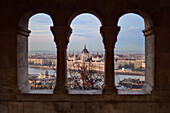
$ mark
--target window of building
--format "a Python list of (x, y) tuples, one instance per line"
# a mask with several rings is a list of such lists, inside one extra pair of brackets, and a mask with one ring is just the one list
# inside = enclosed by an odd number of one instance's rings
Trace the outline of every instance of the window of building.
[[(18, 84), (21, 92), (24, 93), (33, 93), (33, 94), (37, 93), (52, 94), (56, 83), (56, 68), (57, 64), (56, 53), (56, 46), (53, 40), (53, 36), (50, 30), (50, 26), (54, 26), (51, 17), (48, 15), (43, 13), (39, 13), (30, 17), (28, 23), (28, 27), (22, 28), (21, 27), (18, 36), (18, 44), (19, 42), (18, 51), (18, 67), (19, 65), (18, 72), (19, 80)], [(28, 33), (28, 35), (24, 35), (24, 31)]]
[(70, 94), (101, 94), (103, 88), (104, 82), (104, 49), (102, 41), (102, 38), (99, 32), (99, 31), (101, 24), (97, 17), (91, 14), (84, 13), (79, 15), (74, 18), (71, 24), (71, 26), (73, 30), (73, 32), (70, 38), (70, 43), (68, 44), (67, 55), (67, 86)]
[[(153, 37), (150, 38), (153, 39), (149, 42), (152, 44), (147, 43), (150, 39), (145, 34), (142, 33), (146, 31), (143, 29), (148, 29), (148, 27), (144, 18), (136, 14), (132, 13), (128, 13), (119, 18), (118, 25), (119, 26), (121, 26), (121, 29), (117, 38), (117, 42), (115, 48), (114, 64), (115, 66), (115, 84), (119, 94), (147, 94), (151, 92), (153, 85), (153, 72), (150, 72), (154, 70), (149, 68), (152, 66), (153, 67), (153, 63), (154, 63), (153, 59), (149, 63), (148, 60), (152, 58), (153, 58), (153, 52), (154, 53), (153, 49), (154, 47), (153, 43), (154, 43)], [(149, 49), (152, 48), (152, 51), (148, 52)], [(149, 83), (149, 88), (148, 86)]]

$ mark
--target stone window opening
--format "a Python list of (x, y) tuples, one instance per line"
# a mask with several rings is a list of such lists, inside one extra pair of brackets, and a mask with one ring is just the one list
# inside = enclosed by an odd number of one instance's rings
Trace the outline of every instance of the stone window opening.
[[(143, 30), (140, 31), (143, 32), (145, 42), (144, 40), (144, 49), (145, 47), (144, 51), (145, 67), (145, 71), (144, 76), (146, 77), (142, 78), (140, 76), (140, 79), (145, 79), (144, 83), (143, 80), (138, 80), (139, 82), (143, 82), (142, 83), (142, 87), (143, 86), (140, 91), (129, 89), (131, 90), (120, 90), (119, 88), (118, 93), (119, 94), (133, 94), (131, 95), (136, 94), (151, 94), (152, 88), (153, 90), (154, 82), (154, 40), (153, 25), (150, 18), (144, 13), (140, 11), (136, 11), (139, 13), (134, 13), (132, 14), (130, 10), (130, 13), (126, 13), (125, 15), (131, 14), (134, 15), (134, 14), (136, 15), (140, 14), (139, 16), (145, 20), (143, 20), (144, 22), (145, 28), (142, 28), (145, 30), (141, 31)], [(121, 82), (124, 85), (128, 85), (123, 82), (125, 82), (128, 80), (131, 80), (132, 84), (130, 85), (132, 86), (127, 86), (132, 88), (134, 83), (132, 81), (134, 81), (137, 79), (133, 77), (133, 79), (126, 78), (126, 81), (125, 81), (125, 77)], [(115, 61), (115, 67), (117, 62), (118, 61)], [(116, 77), (118, 75), (115, 75), (115, 79)], [(115, 72), (118, 71), (117, 69)], [(123, 14), (122, 18), (124, 16)], [(114, 81), (116, 82), (116, 80)], [(119, 82), (120, 83), (120, 79)], [(116, 85), (116, 83), (114, 84)]]
[[(55, 44), (53, 41), (53, 35), (49, 33), (50, 32), (50, 26), (54, 26), (52, 20), (50, 16), (44, 13), (37, 13), (29, 12), (22, 16), (19, 23), (19, 28), (17, 38), (17, 58), (18, 86), (21, 93), (36, 94), (53, 94), (54, 86), (55, 88), (56, 76), (56, 72), (55, 68), (57, 62), (55, 57), (51, 58), (48, 57), (49, 53), (43, 53), (44, 51), (42, 50), (46, 50), (46, 52), (52, 49), (54, 51), (54, 55), (56, 53), (56, 49)], [(53, 67), (51, 66), (55, 67), (52, 69), (54, 73), (53, 74), (55, 79), (53, 80), (53, 84), (49, 84), (52, 80), (52, 76), (50, 75), (52, 71), (47, 69)], [(30, 51), (34, 51), (34, 55), (29, 55)], [(34, 22), (30, 21), (33, 17), (34, 18)], [(50, 64), (50, 67), (47, 66), (45, 65)], [(31, 29), (33, 31), (31, 31), (27, 29)], [(49, 45), (45, 45), (49, 43), (51, 44)], [(34, 66), (31, 69), (30, 66)], [(36, 23), (41, 23), (40, 25)], [(33, 72), (30, 74), (28, 73)], [(39, 15), (39, 20), (38, 18)], [(43, 52), (41, 53), (38, 52)]]
[(101, 23), (98, 18), (94, 15), (89, 13), (83, 13), (76, 16), (74, 17), (70, 24), (71, 28), (72, 27), (73, 31), (72, 35), (70, 37), (70, 43), (68, 44), (67, 53), (67, 88), (69, 92), (67, 93), (72, 94), (102, 94), (102, 91), (104, 87), (104, 71), (105, 67), (104, 58), (104, 47), (102, 42), (102, 38), (99, 32), (99, 29), (101, 25)]
[[(28, 93), (31, 91), (31, 87), (28, 82), (28, 76), (26, 76), (28, 73), (28, 37), (30, 33), (30, 30), (28, 30), (28, 22), (30, 17), (36, 13), (30, 12), (26, 14), (20, 19), (19, 26), (19, 28), (17, 38), (17, 44), (18, 48), (17, 53), (17, 60), (18, 84), (21, 93)], [(62, 77), (67, 75), (67, 71), (66, 70), (67, 66), (66, 59), (66, 51), (67, 45), (69, 41), (69, 37), (72, 31), (72, 29), (68, 26), (54, 26), (56, 27), (51, 27), (51, 30), (54, 36), (54, 40), (57, 46), (57, 55), (58, 53), (57, 60), (57, 66), (58, 64), (57, 73), (58, 77), (57, 78), (57, 84), (55, 88), (55, 92), (67, 94), (68, 93), (66, 81), (66, 77)], [(103, 43), (105, 48), (105, 58), (104, 87), (103, 92), (106, 93), (112, 94), (116, 90), (114, 82), (114, 68), (112, 68), (114, 65), (114, 59), (113, 50), (117, 35), (120, 29), (120, 27), (114, 26), (101, 26), (100, 31), (101, 34), (103, 39)], [(145, 83), (143, 87), (144, 94), (150, 94), (154, 85), (154, 40), (153, 25), (151, 20), (147, 14), (142, 12), (138, 10), (133, 12), (141, 15), (143, 18), (145, 22), (145, 30), (143, 30), (143, 31), (145, 38), (145, 50), (146, 67), (145, 74)], [(113, 40), (113, 34), (115, 38)], [(54, 92), (52, 92), (48, 94), (52, 94)], [(99, 18), (101, 22), (102, 23), (101, 19)]]

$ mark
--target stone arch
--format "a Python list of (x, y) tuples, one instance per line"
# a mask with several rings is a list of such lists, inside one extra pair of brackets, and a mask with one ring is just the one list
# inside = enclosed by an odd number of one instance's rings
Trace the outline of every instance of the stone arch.
[(28, 29), (28, 23), (30, 18), (34, 15), (38, 14), (39, 13), (43, 13), (51, 17), (51, 18), (54, 26), (53, 16), (49, 13), (48, 13), (45, 11), (39, 9), (35, 9), (35, 10), (28, 11), (21, 16), (19, 20), (18, 25), (19, 28)]
[(74, 12), (70, 17), (68, 21), (68, 26), (70, 26), (72, 21), (73, 21), (73, 19), (79, 15), (84, 13), (88, 13), (93, 15), (98, 18), (98, 19), (103, 26), (103, 21), (100, 15), (96, 12), (88, 9), (83, 9), (85, 10), (79, 10)]
[[(144, 93), (149, 94), (150, 94), (154, 86), (154, 80), (155, 66), (154, 68), (155, 60), (155, 36), (153, 30), (154, 27), (153, 22), (151, 18), (148, 14), (141, 10), (137, 9), (131, 9), (126, 11), (119, 17), (119, 18), (126, 14), (131, 13), (132, 13), (136, 14), (140, 16), (144, 19), (145, 29), (142, 31), (144, 36), (145, 36), (145, 63), (146, 61), (145, 68), (145, 83), (143, 87), (143, 89)], [(118, 20), (117, 23), (118, 25)]]
[[(26, 12), (26, 13), (21, 16), (19, 21), (18, 24), (19, 30), (18, 28), (17, 41), (17, 72), (18, 86), (21, 93), (29, 93), (29, 92), (31, 89), (30, 84), (28, 82), (28, 75), (27, 77), (28, 73), (28, 38), (31, 31), (29, 30), (28, 29), (29, 19), (34, 15), (39, 13), (43, 13), (49, 15), (51, 17), (51, 16), (47, 13), (44, 13), (44, 11), (36, 9), (36, 10)], [(52, 20), (53, 22), (53, 19), (51, 18)]]
[[(99, 29), (96, 28), (97, 31), (99, 31), (99, 35), (101, 35), (100, 33), (100, 28), (102, 25), (101, 20), (95, 15), (91, 13), (82, 12), (84, 13), (80, 13), (74, 16), (74, 18), (72, 18), (72, 20), (69, 26), (72, 26), (70, 25), (74, 22), (73, 21), (80, 17), (77, 16), (81, 16), (85, 15), (91, 17), (95, 18), (93, 19), (97, 21), (96, 23), (100, 24), (99, 25)], [(101, 36), (101, 40), (102, 40), (102, 36)], [(95, 26), (96, 26), (96, 25), (95, 24)], [(73, 30), (74, 30), (74, 29), (73, 28)], [(74, 33), (73, 32), (73, 34), (74, 34)], [(99, 38), (100, 38), (100, 37), (99, 36)], [(103, 45), (103, 42), (102, 43)]]
[(144, 19), (145, 25), (145, 29), (153, 26), (153, 22), (150, 15), (145, 12), (145, 11), (138, 9), (131, 9), (127, 10), (120, 15), (117, 21), (117, 25), (118, 23), (119, 18), (126, 14), (131, 13), (132, 13), (136, 14), (140, 16)]
[[(81, 66), (84, 67), (81, 64), (83, 63), (89, 72), (93, 76), (95, 76), (95, 74), (93, 74), (88, 70), (92, 69), (95, 71), (99, 71), (99, 69), (100, 65), (101, 66), (101, 70), (100, 71), (103, 71), (104, 73), (104, 63), (102, 59), (101, 61), (102, 57), (97, 63), (97, 60), (92, 62), (93, 59), (94, 61), (94, 56), (90, 55), (91, 54), (89, 53), (93, 51), (88, 52), (89, 46), (89, 45), (93, 46), (95, 49), (94, 45), (91, 45), (91, 43), (87, 42), (83, 44), (81, 44), (83, 48), (84, 45), (84, 49), (82, 50), (76, 50), (76, 52), (78, 51), (82, 51), (79, 55), (80, 55), (80, 59), (79, 60), (75, 59), (75, 50), (74, 53), (74, 57), (72, 61), (71, 57), (67, 57), (71, 60), (69, 61), (67, 61), (67, 63), (71, 70), (73, 68), (78, 68), (78, 70)], [(76, 20), (80, 20), (79, 21), (83, 20), (83, 18), (79, 19), (79, 16), (86, 16), (90, 18), (92, 18), (88, 20), (93, 20), (94, 23), (97, 23), (97, 25), (92, 25), (100, 36), (97, 36), (96, 39), (101, 43), (95, 42), (95, 43), (101, 46), (102, 42), (102, 37), (99, 32), (99, 29), (102, 24), (100, 19), (95, 15), (93, 13), (85, 12), (80, 12), (76, 14), (75, 14), (70, 21), (69, 26), (73, 25)], [(96, 94), (101, 94), (102, 92), (103, 87), (104, 85), (104, 81), (102, 85), (96, 86), (92, 83), (96, 83), (91, 81), (88, 83), (92, 85), (90, 86), (85, 86), (81, 84), (79, 84), (79, 92), (76, 92), (75, 89), (76, 89), (73, 85), (73, 87), (69, 89), (69, 94), (91, 94), (89, 93)], [(91, 30), (87, 31), (85, 29), (85, 28), (81, 30), (86, 34), (91, 32), (89, 31)], [(103, 74), (95, 73), (99, 76), (104, 78), (104, 74), (102, 73)], [(89, 26), (88, 21), (86, 28), (91, 28), (91, 26)], [(101, 56), (99, 51), (99, 54), (94, 52), (92, 54), (96, 54), (100, 56)], [(90, 74), (87, 74), (88, 78), (92, 77), (90, 75)], [(85, 89), (89, 89), (91, 91), (83, 90)], [(78, 40), (80, 43), (80, 41), (78, 38), (74, 40)], [(88, 40), (88, 38), (83, 41), (82, 42), (84, 42), (86, 40)], [(95, 82), (97, 79), (93, 78)], [(88, 45), (86, 50), (86, 44)], [(80, 45), (78, 46), (77, 44), (77, 47), (81, 47)], [(102, 47), (100, 49), (102, 48), (102, 52), (104, 48)], [(73, 26), (73, 30), (74, 31), (74, 28)], [(86, 25), (86, 24), (82, 24), (85, 25)], [(90, 38), (92, 37), (91, 35)], [(81, 32), (80, 30), (79, 32)], [(73, 34), (75, 33), (73, 32)], [(85, 35), (84, 37), (86, 37)], [(72, 44), (72, 41), (71, 42)], [(103, 52), (102, 53), (103, 55)], [(83, 79), (82, 80), (83, 82)], [(84, 82), (83, 83), (84, 85)]]

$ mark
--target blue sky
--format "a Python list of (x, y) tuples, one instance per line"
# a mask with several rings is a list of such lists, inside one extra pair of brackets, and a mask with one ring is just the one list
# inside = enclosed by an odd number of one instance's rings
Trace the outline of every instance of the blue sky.
[(33, 16), (32, 16), (29, 21), (29, 30), (31, 30), (30, 37), (29, 35), (28, 41), (29, 51), (56, 51), (56, 47), (54, 41), (53, 41), (54, 39), (52, 34), (50, 30), (50, 26), (53, 26), (53, 21), (52, 23), (51, 17), (45, 14), (37, 14)]
[(144, 22), (143, 18), (135, 14), (131, 14), (133, 13), (124, 15), (119, 19), (118, 26), (121, 26), (121, 29), (118, 35), (117, 42), (115, 47), (116, 51), (144, 51), (145, 36), (144, 38), (142, 31), (143, 29), (144, 31)]
[[(70, 37), (70, 41), (68, 45), (68, 51), (81, 51), (83, 48), (86, 43), (86, 45), (88, 50), (91, 51), (104, 51), (104, 47), (102, 42), (102, 38), (99, 32), (99, 31), (101, 24), (99, 20), (94, 15), (85, 13), (85, 14), (78, 15), (78, 16), (74, 18), (71, 24), (71, 29), (72, 27), (73, 31)], [(144, 51), (144, 37), (142, 33), (142, 31), (144, 28), (144, 20), (139, 16), (135, 14), (126, 14), (119, 19), (118, 26), (121, 26), (121, 30), (119, 33), (117, 42), (115, 48), (116, 51), (121, 51), (125, 52), (130, 51)], [(49, 16), (45, 14), (37, 14), (33, 16), (32, 16), (29, 21), (29, 28), (31, 32), (29, 39), (29, 51), (34, 51), (38, 50), (45, 51), (56, 51), (56, 46), (53, 40), (53, 36), (50, 30), (50, 26), (53, 26), (52, 20), (51, 20), (50, 16)]]

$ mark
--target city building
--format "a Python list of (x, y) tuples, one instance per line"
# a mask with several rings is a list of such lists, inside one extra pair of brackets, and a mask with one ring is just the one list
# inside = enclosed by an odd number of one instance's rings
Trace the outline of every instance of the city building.
[(104, 57), (103, 55), (99, 55), (99, 53), (90, 55), (90, 53), (87, 49), (85, 44), (83, 51), (82, 49), (82, 51), (81, 54), (77, 54), (76, 56), (75, 51), (73, 54), (69, 54), (67, 57), (67, 69), (73, 69), (77, 68), (75, 66), (75, 64), (79, 63), (80, 67), (81, 66), (83, 62), (84, 62), (87, 67), (87, 69), (92, 69), (92, 70), (104, 72)]
[(86, 48), (86, 45), (85, 45), (83, 50), (82, 51), (81, 56), (81, 60), (87, 61), (89, 58), (89, 52)]

